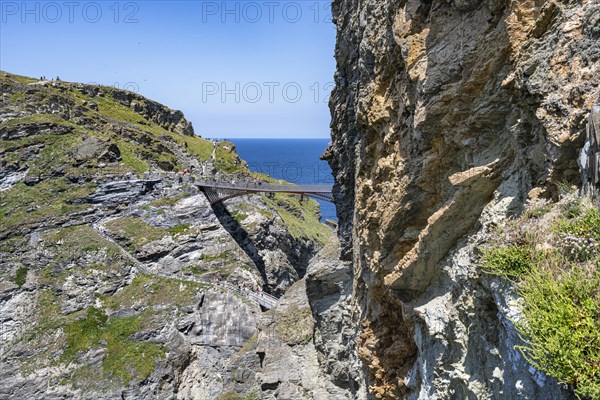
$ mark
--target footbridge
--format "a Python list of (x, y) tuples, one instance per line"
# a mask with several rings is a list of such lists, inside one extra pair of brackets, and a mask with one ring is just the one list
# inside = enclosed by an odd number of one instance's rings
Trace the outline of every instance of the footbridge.
[(333, 203), (332, 189), (332, 185), (305, 185), (283, 184), (277, 184), (262, 182), (250, 183), (252, 182), (239, 182), (235, 183), (215, 181), (196, 181), (196, 185), (205, 193), (211, 205), (214, 205), (228, 199), (249, 194), (258, 193), (283, 193), (301, 195)]

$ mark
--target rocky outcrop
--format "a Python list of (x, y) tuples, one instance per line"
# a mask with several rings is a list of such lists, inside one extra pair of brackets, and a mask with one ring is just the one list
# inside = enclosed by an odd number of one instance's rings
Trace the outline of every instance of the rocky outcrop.
[[(223, 225), (227, 228), (238, 243), (255, 262), (260, 270), (266, 283), (266, 288), (273, 293), (281, 295), (295, 282), (305, 277), (309, 263), (314, 256), (332, 234), (332, 230), (319, 221), (319, 215), (303, 211), (307, 200), (298, 199), (293, 197), (272, 199), (266, 195), (261, 196), (245, 196), (224, 201), (231, 213), (219, 207), (217, 213)], [(297, 226), (311, 234), (304, 236), (298, 236), (290, 224)], [(274, 213), (273, 209), (282, 209), (281, 213)]]
[[(262, 291), (284, 292), (305, 274), (310, 259), (320, 249), (332, 230), (319, 222), (317, 203), (279, 194), (276, 200), (257, 195), (231, 200), (220, 209), (228, 217), (227, 224), (195, 184), (197, 179), (254, 180), (229, 142), (214, 143), (196, 136), (181, 113), (132, 93), (93, 85), (43, 81), (1, 73), (0, 118), (0, 219), (0, 398), (163, 399), (226, 399), (251, 396), (310, 398), (328, 398), (338, 390), (320, 372), (316, 349), (312, 343), (313, 319), (302, 282), (279, 309), (276, 298)], [(276, 325), (277, 341), (264, 340), (263, 332)], [(283, 380), (273, 380), (273, 372), (285, 367), (291, 371)], [(182, 166), (195, 173), (176, 173)]]
[(367, 371), (367, 385), (375, 398), (563, 398), (567, 396), (551, 378), (547, 378), (519, 359), (505, 293), (484, 278), (469, 255), (474, 242), (502, 219), (520, 212), (529, 195), (556, 198), (558, 182), (579, 183), (577, 155), (583, 143), (586, 119), (599, 94), (598, 2), (593, 1), (571, 2), (549, 1), (409, 1), (396, 0), (359, 2), (338, 0), (333, 2), (333, 16), (338, 29), (336, 85), (330, 103), (332, 114), (332, 142), (326, 154), (336, 178), (334, 192), (340, 220), (339, 234), (345, 259), (352, 259), (353, 277), (352, 307), (358, 318), (358, 351)]
[(365, 374), (364, 367), (358, 357), (355, 347), (356, 336), (358, 331), (356, 319), (351, 307), (353, 280), (351, 264), (340, 260), (340, 245), (337, 238), (333, 237), (319, 253), (311, 261), (306, 278), (306, 293), (309, 300), (315, 323), (314, 344), (320, 355), (320, 363), (323, 373), (327, 375), (329, 380), (338, 387), (348, 396), (355, 399), (361, 399), (366, 398), (368, 388), (365, 385)]
[[(168, 130), (185, 135), (194, 136), (194, 130), (191, 123), (186, 120), (182, 112), (178, 110), (172, 110), (159, 103), (148, 99), (133, 92), (122, 90), (112, 90), (111, 95), (117, 102), (130, 108), (137, 113), (145, 117), (154, 123)], [(85, 91), (85, 86), (78, 88)]]

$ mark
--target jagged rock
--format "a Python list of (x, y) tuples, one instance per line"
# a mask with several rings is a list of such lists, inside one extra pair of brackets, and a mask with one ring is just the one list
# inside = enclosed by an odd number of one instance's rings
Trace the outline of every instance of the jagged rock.
[(338, 30), (336, 49), (336, 86), (329, 101), (332, 113), (332, 142), (325, 155), (335, 175), (334, 197), (337, 204), (343, 259), (352, 260), (353, 278), (352, 308), (358, 320), (344, 323), (357, 329), (357, 350), (367, 372), (365, 382), (373, 396), (381, 399), (482, 398), (569, 398), (569, 393), (525, 363), (513, 349), (516, 335), (497, 287), (487, 285), (467, 253), (479, 235), (504, 219), (520, 212), (533, 187), (555, 199), (559, 182), (579, 183), (577, 158), (590, 109), (598, 100), (599, 70), (596, 2), (476, 1), (367, 1), (335, 0), (332, 14)]
[(348, 393), (352, 393), (355, 398), (365, 398), (367, 389), (364, 385), (364, 372), (354, 348), (354, 339), (357, 331), (351, 310), (352, 288), (352, 269), (349, 262), (340, 261), (340, 245), (337, 238), (333, 237), (311, 262), (306, 278), (306, 292), (316, 324), (314, 343), (316, 348), (322, 356), (320, 362), (323, 370), (332, 382)]
[(353, 399), (352, 390), (348, 387), (338, 387), (331, 382), (331, 378), (321, 370), (313, 336), (315, 329), (314, 322), (309, 306), (305, 281), (301, 280), (296, 283), (286, 292), (270, 315), (265, 315), (259, 319), (259, 330), (255, 352), (260, 356), (260, 368), (257, 376), (262, 392), (262, 398), (267, 399), (283, 398), (304, 399)]
[(145, 180), (135, 179), (133, 180), (127, 180), (101, 183), (97, 188), (94, 194), (84, 198), (73, 200), (72, 203), (80, 203), (103, 204), (111, 206), (115, 206), (119, 204), (129, 203), (152, 190), (161, 180)]
[(63, 135), (72, 132), (73, 128), (69, 126), (53, 123), (34, 123), (32, 124), (22, 124), (11, 126), (6, 126), (0, 127), (0, 139), (5, 140), (13, 140), (35, 135), (44, 135), (48, 134), (59, 135)]
[(72, 152), (73, 156), (76, 162), (79, 164), (87, 161), (94, 160), (106, 162), (114, 162), (119, 161), (121, 157), (119, 148), (115, 144), (104, 141), (94, 137), (83, 140)]
[[(280, 398), (350, 398), (349, 394), (320, 373), (317, 350), (309, 339), (314, 325), (302, 282), (276, 313), (281, 338), (272, 345), (258, 340), (261, 321), (277, 301), (260, 290), (282, 293), (305, 274), (311, 257), (320, 249), (330, 229), (318, 230), (316, 239), (306, 227), (289, 225), (278, 212), (287, 212), (301, 224), (308, 214), (302, 212), (302, 205), (267, 203), (259, 196), (229, 201), (223, 209), (213, 208), (195, 185), (195, 179), (253, 180), (231, 144), (209, 142), (196, 136), (183, 114), (127, 91), (91, 85), (39, 81), (0, 75), (0, 136), (6, 142), (0, 150), (1, 226), (0, 245), (0, 398), (80, 399), (204, 399), (243, 395), (272, 396), (274, 384)], [(263, 352), (270, 371), (285, 367), (291, 373), (279, 384), (260, 372)], [(243, 204), (244, 222), (222, 216)], [(177, 165), (195, 171), (195, 175), (162, 172)], [(319, 228), (318, 217), (313, 208), (309, 214)], [(218, 145), (226, 152), (227, 160), (219, 158)], [(235, 176), (225, 172), (229, 167), (239, 169)], [(203, 159), (206, 149), (214, 151), (210, 159)], [(113, 118), (130, 113), (126, 121)]]

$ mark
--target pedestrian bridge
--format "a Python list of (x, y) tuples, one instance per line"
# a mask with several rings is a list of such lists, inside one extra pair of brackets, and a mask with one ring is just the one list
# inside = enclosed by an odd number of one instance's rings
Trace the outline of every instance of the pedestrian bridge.
[(205, 193), (211, 205), (214, 205), (228, 199), (249, 194), (258, 193), (283, 193), (301, 195), (333, 203), (332, 189), (332, 185), (306, 185), (284, 184), (275, 184), (263, 182), (258, 182), (254, 183), (248, 182), (241, 182), (237, 183), (214, 181), (196, 181), (196, 185)]

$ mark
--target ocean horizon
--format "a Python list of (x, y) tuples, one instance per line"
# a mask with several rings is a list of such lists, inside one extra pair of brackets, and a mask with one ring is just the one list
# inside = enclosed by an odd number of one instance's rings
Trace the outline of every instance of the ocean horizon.
[[(330, 142), (328, 138), (317, 138), (313, 139), (297, 138), (226, 138), (234, 144), (240, 157), (247, 162), (250, 171), (264, 173), (277, 179), (281, 179), (296, 184), (333, 184), (334, 180), (328, 163), (320, 158)], [(317, 200), (320, 204), (322, 220), (329, 219), (337, 221), (335, 205), (326, 201)]]

